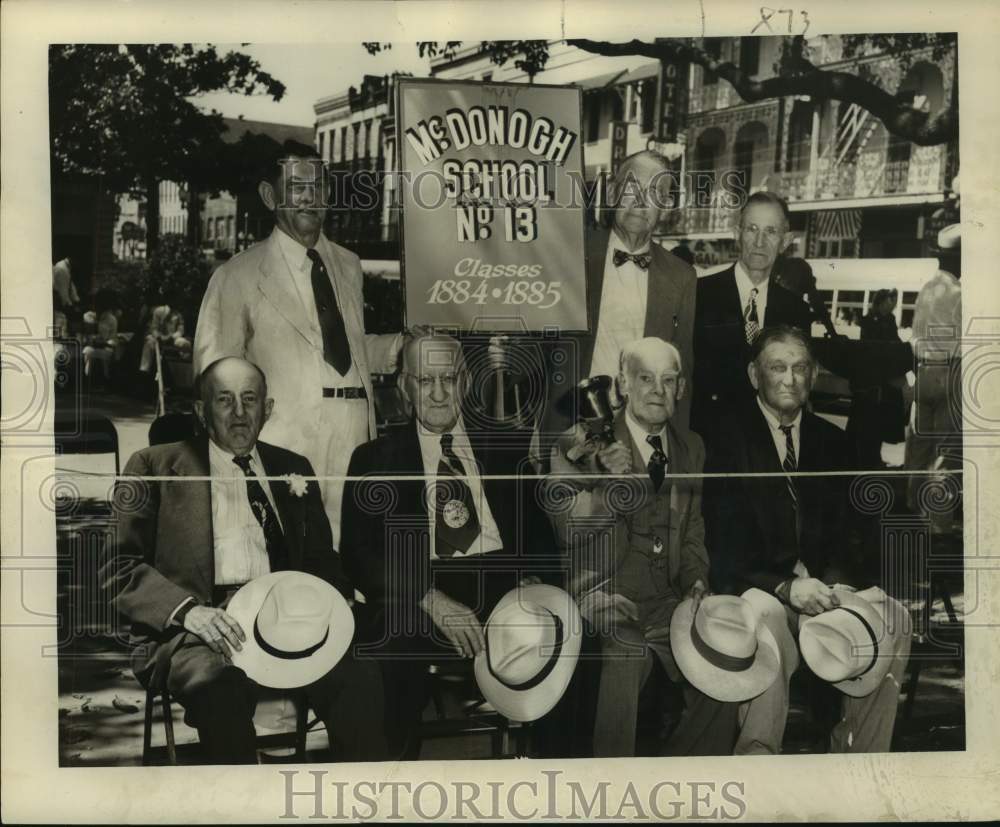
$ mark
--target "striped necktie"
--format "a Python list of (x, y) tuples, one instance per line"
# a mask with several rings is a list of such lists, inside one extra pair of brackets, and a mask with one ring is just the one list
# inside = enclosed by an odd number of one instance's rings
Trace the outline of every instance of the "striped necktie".
[(752, 345), (760, 331), (760, 327), (756, 299), (759, 292), (758, 288), (755, 287), (751, 289), (748, 302), (744, 312), (745, 326), (745, 335), (747, 343)]
[[(794, 473), (797, 469), (797, 461), (792, 433), (794, 427), (790, 425), (780, 425), (779, 428), (784, 433), (786, 442), (786, 453), (782, 466), (784, 471), (789, 474)], [(786, 477), (788, 488), (794, 508), (798, 510), (798, 496), (794, 479), (792, 476)]]
[(440, 443), (442, 452), (437, 474), (438, 487), (435, 494), (435, 553), (440, 558), (453, 556), (457, 552), (466, 553), (480, 533), (480, 523), (471, 490), (467, 482), (463, 464), (453, 449), (453, 434), (447, 433), (441, 435)]
[(668, 460), (663, 448), (662, 439), (660, 435), (651, 435), (646, 436), (647, 443), (654, 449), (647, 466), (647, 470), (653, 485), (654, 491), (659, 491), (665, 478), (666, 467)]

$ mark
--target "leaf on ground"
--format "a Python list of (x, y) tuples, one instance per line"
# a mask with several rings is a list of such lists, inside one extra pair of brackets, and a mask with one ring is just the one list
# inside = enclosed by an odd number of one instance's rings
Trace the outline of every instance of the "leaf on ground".
[(139, 708), (135, 705), (115, 695), (112, 705), (119, 710), (126, 713), (134, 713), (139, 711)]

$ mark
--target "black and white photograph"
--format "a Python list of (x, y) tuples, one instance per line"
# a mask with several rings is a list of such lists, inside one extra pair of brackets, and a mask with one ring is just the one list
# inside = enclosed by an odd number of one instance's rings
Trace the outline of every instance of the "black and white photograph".
[[(817, 9), (774, 9), (705, 3), (683, 10), (626, 2), (621, 13), (566, 1), (520, 24), (500, 3), (470, 4), (507, 18), (501, 27), (465, 21), (462, 3), (326, 4), (248, 5), (249, 24), (144, 21), (133, 6), (103, 34), (95, 20), (34, 34), (19, 103), (30, 90), (36, 130), (17, 143), (40, 176), (28, 196), (9, 148), (4, 151), (4, 730), (19, 696), (47, 733), (22, 777), (90, 769), (81, 802), (134, 777), (163, 787), (133, 813), (126, 800), (103, 817), (114, 820), (446, 819), (983, 820), (1000, 805), (989, 786), (995, 706), (991, 478), (996, 469), (998, 293), (986, 267), (963, 277), (962, 234), (984, 266), (997, 211), (994, 147), (981, 122), (997, 125), (992, 10), (975, 33), (972, 19), (899, 12), (866, 26)], [(97, 814), (53, 807), (39, 787), (16, 820), (89, 820)], [(36, 217), (30, 259), (17, 247), (16, 203)], [(224, 814), (191, 816), (211, 785), (233, 799)], [(2, 748), (6, 787), (28, 742), (7, 735)], [(18, 129), (5, 82), (4, 141)], [(4, 9), (24, 27), (27, 3)]]

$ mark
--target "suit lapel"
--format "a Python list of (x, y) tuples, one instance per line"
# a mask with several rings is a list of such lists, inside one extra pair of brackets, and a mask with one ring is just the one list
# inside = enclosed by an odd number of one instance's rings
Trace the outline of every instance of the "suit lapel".
[(673, 341), (678, 318), (679, 301), (677, 280), (671, 277), (668, 254), (656, 242), (650, 242), (651, 263), (648, 269), (646, 314), (644, 322), (644, 336), (657, 336), (667, 341)]
[(266, 243), (267, 249), (260, 263), (259, 289), (280, 315), (308, 342), (315, 347), (322, 348), (322, 338), (319, 330), (314, 326), (299, 297), (278, 243), (277, 233), (282, 232), (276, 228)]
[[(172, 503), (171, 508), (179, 519), (171, 520), (170, 525), (176, 529), (176, 534), (171, 538), (172, 550), (184, 549), (185, 556), (192, 561), (194, 575), (202, 581), (203, 593), (210, 595), (214, 586), (214, 541), (211, 484), (209, 480), (193, 480), (181, 482), (160, 483), (169, 487), (163, 494)], [(209, 477), (208, 440), (204, 438), (185, 442), (171, 465), (171, 474), (180, 477)]]
[[(307, 526), (303, 512), (303, 497), (292, 496), (291, 487), (287, 482), (276, 480), (261, 480), (262, 485), (268, 486), (281, 522), (290, 560), (301, 560), (301, 541)], [(263, 466), (264, 475), (269, 477), (285, 475), (290, 470), (282, 463), (270, 444), (258, 442), (256, 446)]]

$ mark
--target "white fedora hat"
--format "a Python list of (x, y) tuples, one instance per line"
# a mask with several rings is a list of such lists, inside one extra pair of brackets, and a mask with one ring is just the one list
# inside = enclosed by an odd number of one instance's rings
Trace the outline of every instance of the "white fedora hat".
[(741, 702), (755, 697), (770, 687), (779, 673), (779, 650), (771, 632), (758, 617), (750, 603), (741, 597), (726, 595), (712, 595), (702, 598), (696, 612), (692, 598), (686, 599), (676, 608), (671, 619), (670, 634), (671, 650), (679, 669), (691, 684), (714, 699), (725, 702)]
[(260, 685), (275, 688), (296, 688), (313, 683), (335, 666), (347, 650), (354, 635), (354, 619), (350, 607), (338, 591), (326, 581), (304, 572), (280, 571), (261, 576), (241, 587), (225, 608), (226, 612), (238, 621), (246, 636), (241, 650), (232, 652), (232, 662)]
[(900, 635), (910, 635), (911, 619), (904, 607), (879, 589), (867, 591), (870, 601), (848, 590), (834, 589), (841, 606), (808, 618), (799, 630), (799, 644), (803, 657), (811, 670), (820, 678), (833, 684), (844, 693), (853, 697), (863, 697), (875, 690), (890, 668), (895, 645)]
[(540, 718), (553, 708), (564, 692), (572, 676), (579, 655), (582, 625), (578, 608), (569, 594), (561, 589), (546, 585), (530, 585), (511, 590), (498, 601), (485, 625), (486, 647), (475, 657), (474, 670), (479, 689), (498, 712), (513, 721), (529, 722)]

